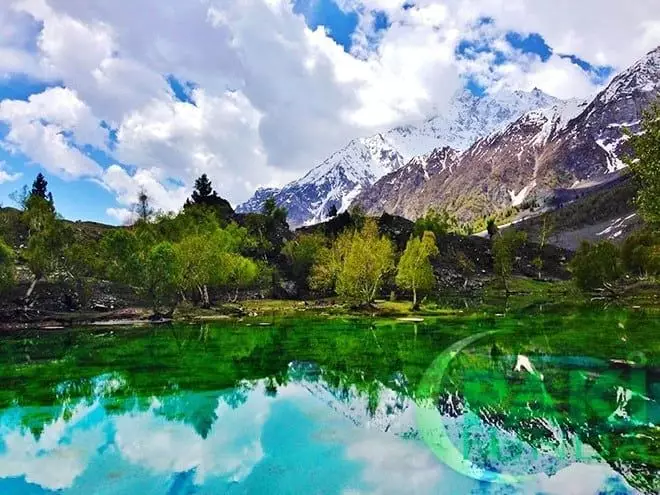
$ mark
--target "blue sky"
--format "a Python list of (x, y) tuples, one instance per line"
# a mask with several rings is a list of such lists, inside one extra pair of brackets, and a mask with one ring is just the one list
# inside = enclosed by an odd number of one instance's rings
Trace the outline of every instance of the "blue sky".
[[(131, 69), (120, 75), (129, 78), (136, 74), (141, 76), (149, 71), (154, 72), (157, 78), (166, 83), (165, 88), (169, 87), (170, 97), (196, 108), (201, 103), (192, 99), (192, 91), (201, 86), (189, 79), (202, 80), (192, 75), (203, 73), (205, 69), (195, 57), (199, 50), (209, 50), (203, 58), (209, 65), (220, 64), (222, 68), (203, 74), (208, 87), (201, 87), (205, 92), (207, 105), (213, 95), (208, 83), (228, 78), (227, 86), (242, 91), (246, 99), (264, 119), (267, 124), (248, 126), (245, 108), (236, 106), (236, 100), (230, 98), (212, 108), (199, 108), (200, 117), (193, 112), (175, 116), (172, 122), (157, 120), (168, 118), (168, 112), (154, 113), (156, 121), (151, 123), (144, 116), (144, 122), (134, 125), (131, 153), (121, 155), (131, 157), (131, 163), (119, 161), (115, 148), (117, 141), (117, 129), (122, 122), (116, 122), (110, 126), (104, 112), (108, 113), (109, 104), (99, 96), (97, 88), (90, 85), (110, 76), (108, 72), (99, 77), (99, 69), (87, 67), (91, 62), (85, 57), (87, 46), (80, 38), (71, 37), (71, 52), (65, 52), (59, 60), (56, 54), (50, 54), (45, 65), (43, 59), (37, 59), (43, 66), (52, 65), (56, 68), (44, 75), (33, 67), (40, 64), (27, 65), (23, 72), (15, 66), (3, 72), (0, 62), (0, 102), (7, 100), (27, 101), (30, 96), (55, 86), (71, 88), (99, 119), (108, 137), (109, 147), (105, 152), (88, 145), (76, 146), (76, 150), (95, 161), (104, 169), (117, 163), (128, 172), (127, 176), (119, 179), (129, 181), (135, 172), (140, 169), (148, 171), (160, 166), (160, 162), (181, 160), (180, 164), (169, 167), (163, 178), (158, 179), (166, 189), (163, 195), (167, 196), (167, 187), (181, 186), (184, 182), (190, 184), (192, 178), (182, 175), (175, 177), (171, 170), (176, 166), (180, 166), (181, 170), (193, 170), (201, 156), (208, 161), (213, 154), (207, 149), (218, 141), (217, 135), (207, 136), (205, 129), (198, 129), (200, 119), (211, 119), (208, 112), (226, 108), (228, 113), (236, 119), (235, 125), (227, 124), (227, 143), (235, 142), (240, 151), (230, 150), (222, 158), (222, 170), (229, 168), (238, 176), (237, 183), (228, 182), (221, 184), (228, 195), (238, 182), (246, 188), (266, 185), (266, 172), (272, 175), (267, 179), (271, 181), (283, 176), (290, 177), (293, 172), (282, 166), (282, 170), (277, 169), (282, 163), (272, 164), (268, 163), (261, 169), (250, 172), (252, 165), (248, 159), (241, 156), (240, 150), (254, 148), (255, 137), (251, 136), (243, 143), (243, 135), (237, 130), (247, 126), (251, 132), (255, 132), (262, 148), (257, 156), (269, 155), (269, 146), (275, 146), (279, 143), (289, 143), (292, 151), (309, 148), (312, 141), (322, 143), (305, 155), (301, 152), (297, 163), (307, 164), (298, 166), (296, 173), (315, 164), (311, 161), (327, 156), (319, 153), (327, 153), (337, 147), (328, 149), (332, 136), (328, 136), (327, 129), (337, 129), (346, 134), (338, 134), (331, 146), (340, 146), (350, 138), (361, 133), (372, 133), (374, 128), (360, 127), (351, 128), (343, 123), (339, 116), (348, 110), (341, 105), (348, 99), (342, 87), (335, 87), (338, 83), (330, 81), (325, 73), (319, 72), (307, 82), (301, 81), (306, 70), (298, 70), (290, 64), (306, 64), (307, 60), (290, 61), (283, 57), (284, 63), (279, 64), (268, 51), (278, 44), (285, 48), (290, 39), (298, 40), (302, 37), (286, 37), (287, 33), (276, 32), (270, 40), (268, 31), (273, 24), (275, 30), (288, 24), (279, 25), (273, 19), (264, 21), (261, 25), (255, 22), (257, 33), (240, 33), (243, 37), (252, 36), (249, 40), (254, 40), (255, 52), (251, 52), (251, 43), (240, 44), (244, 38), (221, 35), (209, 41), (203, 37), (207, 16), (199, 15), (199, 23), (188, 32), (171, 34), (186, 23), (182, 20), (180, 24), (164, 25), (159, 35), (155, 34), (167, 16), (154, 12), (150, 23), (143, 24), (146, 43), (138, 47), (166, 48), (157, 55), (166, 58), (167, 50), (174, 52), (177, 46), (188, 44), (167, 63), (159, 59), (155, 63), (153, 56), (158, 51), (149, 52), (139, 60), (131, 61)], [(543, 63), (560, 58), (567, 64), (579, 69), (594, 88), (605, 83), (614, 74), (614, 68), (608, 65), (601, 65), (572, 53), (565, 53), (555, 50), (542, 34), (534, 31), (514, 30), (503, 31), (498, 29), (498, 20), (488, 16), (483, 16), (477, 20), (473, 30), (458, 42), (454, 54), (456, 61), (476, 61), (485, 55), (492, 57), (491, 70), (506, 64), (517, 63), (527, 55)], [(398, 11), (368, 10), (357, 1), (315, 0), (291, 0), (293, 12), (302, 17), (309, 28), (314, 29), (323, 26), (332, 40), (342, 47), (345, 55), (367, 59), (364, 52), (357, 53), (356, 34), (364, 30), (367, 43), (368, 56), (377, 59), (384, 39), (393, 26), (400, 26), (404, 19), (418, 8), (414, 1), (402, 4)], [(114, 223), (119, 221), (107, 212), (108, 208), (127, 207), (126, 200), (121, 198), (122, 191), (101, 186), (102, 178), (81, 178), (66, 180), (45, 172), (59, 212), (65, 217), (73, 219), (86, 219)], [(25, 184), (29, 185), (37, 173), (44, 170), (40, 165), (32, 162), (29, 146), (12, 153), (4, 141), (11, 122), (0, 120), (0, 203), (7, 205), (12, 203), (8, 196)], [(82, 36), (86, 34), (85, 30), (68, 28), (62, 22), (63, 17), (56, 17), (53, 10), (52, 18), (34, 19), (27, 23), (23, 38), (11, 29), (18, 30), (22, 19), (14, 20), (8, 31), (13, 38), (22, 40), (19, 46), (9, 46), (25, 50), (28, 55), (41, 56), (37, 42), (38, 31), (49, 22), (53, 23), (52, 34), (62, 39), (62, 46), (66, 45), (68, 34)], [(150, 95), (148, 85), (140, 86), (144, 80), (154, 80), (146, 78), (127, 82), (127, 89), (120, 85), (125, 82), (119, 79), (104, 88), (121, 91), (141, 91), (148, 95), (135, 99), (143, 106), (161, 97), (155, 93)], [(486, 91), (488, 82), (478, 74), (463, 73), (461, 82), (475, 94), (480, 95)], [(378, 86), (385, 76), (377, 72), (370, 84), (375, 87), (374, 93), (387, 92), (389, 83), (396, 92), (399, 81), (385, 81), (382, 87)], [(131, 38), (126, 33), (136, 34), (135, 25), (129, 23), (135, 18), (132, 12), (126, 11), (126, 26), (114, 25), (118, 33), (124, 32), (122, 40)], [(118, 58), (134, 52), (118, 45), (110, 49)], [(248, 66), (263, 53), (265, 61), (254, 61), (255, 67), (269, 66), (265, 82), (264, 73)], [(315, 88), (322, 87), (335, 92), (338, 96), (328, 95), (326, 103), (324, 93), (314, 93)], [(231, 50), (236, 50), (238, 62), (232, 67), (221, 65), (227, 61), (233, 60), (230, 55)], [(2, 182), (3, 175), (21, 173), (22, 177), (18, 180)], [(89, 37), (89, 44), (103, 42), (104, 38), (98, 34)], [(72, 130), (62, 130), (61, 134), (71, 145)], [(270, 110), (276, 113), (271, 117), (277, 124), (274, 128), (268, 127)], [(297, 102), (296, 98), (307, 98), (307, 94), (313, 94), (314, 101)], [(129, 115), (138, 115), (142, 107), (128, 108)], [(0, 35), (4, 33), (2, 23), (4, 7), (0, 7)], [(90, 49), (90, 58), (105, 51), (103, 46), (95, 52)], [(84, 80), (80, 85), (76, 84), (90, 73), (94, 74), (92, 81)], [(90, 34), (95, 27), (91, 21), (85, 21)], [(421, 68), (420, 80), (426, 81), (428, 74)], [(223, 119), (213, 119), (214, 126), (223, 126)], [(227, 7), (229, 13), (236, 14), (237, 7)], [(256, 9), (253, 16), (266, 15), (263, 11)], [(229, 76), (234, 72), (240, 75), (233, 82)], [(194, 37), (199, 33), (200, 45), (196, 47)], [(358, 5), (352, 11), (341, 5)], [(169, 34), (181, 36), (162, 41)], [(396, 123), (388, 121), (383, 127), (393, 127)], [(389, 68), (389, 73), (396, 75), (397, 68)], [(58, 49), (57, 43), (52, 43), (48, 49)], [(190, 128), (185, 128), (188, 116), (190, 120)], [(244, 172), (252, 174), (248, 177), (239, 176)], [(63, 16), (75, 14), (69, 9)], [(154, 142), (158, 139), (170, 139), (166, 142)], [(391, 115), (397, 112), (383, 112), (383, 115)], [(100, 9), (96, 15), (101, 16), (104, 10)], [(0, 50), (6, 41), (0, 40)], [(228, 39), (226, 48), (220, 45)], [(414, 103), (402, 106), (414, 108)], [(398, 96), (391, 100), (398, 104)], [(41, 13), (32, 13), (33, 16), (45, 15)], [(434, 74), (443, 74), (439, 68)], [(302, 115), (298, 121), (296, 111)], [(315, 127), (316, 118), (321, 124)], [(98, 2), (90, 0), (90, 6)], [(270, 102), (269, 98), (281, 100)], [(327, 114), (336, 110), (336, 115)], [(266, 40), (261, 44), (260, 36)], [(184, 19), (192, 25), (191, 19)], [(184, 162), (189, 156), (191, 161)], [(427, 29), (423, 25), (418, 29)], [(409, 78), (414, 83), (419, 81)], [(89, 15), (87, 19), (96, 17)], [(157, 38), (160, 44), (155, 44)], [(281, 73), (274, 72), (281, 69)]]

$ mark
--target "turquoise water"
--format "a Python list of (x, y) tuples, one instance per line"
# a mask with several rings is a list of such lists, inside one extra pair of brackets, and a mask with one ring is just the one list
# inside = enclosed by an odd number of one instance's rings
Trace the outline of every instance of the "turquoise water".
[[(0, 350), (0, 494), (195, 494), (242, 493), (293, 494), (439, 493), (443, 494), (574, 493), (654, 493), (658, 480), (656, 461), (659, 385), (654, 347), (644, 343), (644, 365), (622, 369), (610, 360), (621, 356), (604, 337), (589, 340), (590, 351), (576, 355), (570, 347), (585, 348), (584, 335), (569, 336), (593, 324), (618, 336), (624, 326), (626, 341), (625, 358), (638, 351), (644, 333), (657, 330), (657, 323), (645, 317), (614, 313), (580, 316), (492, 320), (446, 320), (414, 325), (387, 322), (284, 320), (262, 328), (233, 324), (63, 332), (27, 332), (2, 339)], [(609, 373), (612, 379), (598, 389), (597, 406), (576, 408), (576, 394), (567, 394), (576, 376), (596, 381)], [(446, 349), (481, 332), (485, 334), (453, 354)], [(523, 351), (534, 369), (513, 371)], [(641, 458), (622, 453), (633, 438)], [(444, 355), (451, 356), (441, 378), (436, 375)], [(534, 323), (534, 328), (521, 336), (510, 331)]]

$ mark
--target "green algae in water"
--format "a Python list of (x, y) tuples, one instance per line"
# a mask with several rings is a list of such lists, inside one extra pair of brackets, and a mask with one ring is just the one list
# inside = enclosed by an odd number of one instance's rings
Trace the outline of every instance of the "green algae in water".
[[(0, 493), (320, 493), (659, 493), (660, 387), (660, 326), (654, 317), (636, 312), (587, 310), (570, 314), (540, 314), (501, 318), (437, 318), (415, 323), (372, 320), (275, 319), (269, 327), (250, 327), (238, 322), (148, 328), (84, 329), (69, 331), (27, 331), (0, 338)], [(429, 389), (421, 386), (439, 356), (458, 341), (484, 334), (454, 355)], [(454, 464), (445, 450), (437, 453), (427, 435), (429, 429), (441, 432), (465, 464)], [(420, 429), (418, 411), (430, 401), (435, 420)], [(535, 372), (513, 371), (519, 356), (527, 356)]]

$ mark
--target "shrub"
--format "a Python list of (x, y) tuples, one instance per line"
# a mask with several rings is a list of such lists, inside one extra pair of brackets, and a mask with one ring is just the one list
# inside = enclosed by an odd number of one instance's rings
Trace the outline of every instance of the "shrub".
[(642, 275), (660, 275), (660, 235), (649, 230), (633, 233), (623, 244), (621, 250), (621, 256), (624, 267), (631, 272)]
[(581, 245), (571, 263), (571, 270), (575, 278), (576, 285), (583, 290), (590, 290), (601, 287), (606, 283), (615, 281), (622, 275), (622, 267), (619, 250), (615, 245), (608, 241), (602, 241), (597, 244), (591, 244), (585, 240)]

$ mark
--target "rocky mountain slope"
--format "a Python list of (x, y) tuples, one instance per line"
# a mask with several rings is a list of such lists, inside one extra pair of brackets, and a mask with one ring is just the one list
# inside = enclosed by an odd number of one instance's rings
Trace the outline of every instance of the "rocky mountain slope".
[[(463, 220), (468, 220), (523, 203), (527, 199), (549, 200), (559, 190), (583, 188), (616, 179), (624, 165), (622, 159), (627, 151), (624, 129), (637, 132), (644, 109), (657, 98), (660, 91), (660, 46), (614, 79), (609, 85), (590, 102), (567, 101), (527, 113), (514, 122), (477, 141), (457, 159), (451, 167), (435, 167), (436, 172), (421, 182), (413, 166), (410, 173), (415, 177), (409, 178), (405, 172), (388, 174), (358, 195), (355, 201), (370, 214), (378, 214), (384, 211), (414, 219), (423, 214), (431, 207), (447, 208)], [(406, 182), (405, 190), (396, 186), (393, 182)]]
[(429, 152), (438, 147), (448, 147), (458, 150), (464, 150), (476, 140), (530, 110), (558, 103), (556, 99), (538, 90), (530, 92), (503, 92), (492, 96), (476, 97), (466, 90), (455, 94), (445, 112), (417, 125), (402, 126), (367, 138), (356, 139), (329, 157), (303, 177), (279, 189), (259, 189), (251, 199), (236, 208), (239, 213), (258, 211), (266, 198), (273, 196), (278, 204), (287, 208), (289, 223), (295, 227), (320, 221), (326, 218), (328, 209), (334, 204), (340, 212), (347, 209), (357, 195), (385, 175), (398, 170), (413, 157)]

